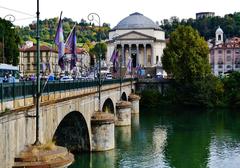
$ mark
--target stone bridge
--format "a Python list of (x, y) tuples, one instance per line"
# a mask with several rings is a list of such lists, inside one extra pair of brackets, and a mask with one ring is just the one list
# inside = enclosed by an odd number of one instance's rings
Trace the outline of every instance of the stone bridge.
[[(59, 91), (48, 89), (48, 91), (43, 93), (41, 97), (39, 124), (39, 138), (41, 143), (46, 143), (50, 141), (54, 141), (59, 145), (65, 146), (76, 151), (91, 151), (93, 150), (91, 118), (94, 112), (98, 110), (98, 86), (91, 86), (79, 87), (75, 84), (76, 87)], [(33, 144), (35, 141), (36, 120), (34, 116), (35, 114), (34, 97), (25, 95), (8, 101), (2, 101), (1, 105), (1, 109), (5, 110), (0, 115), (0, 168), (6, 168), (11, 167), (14, 163), (14, 157), (29, 144)], [(119, 100), (121, 95), (123, 100), (128, 100), (128, 97), (135, 86), (129, 80), (122, 83), (122, 92), (120, 93), (119, 83), (111, 83), (103, 85), (101, 91), (101, 111), (114, 114), (116, 117), (116, 104)], [(112, 133), (114, 137), (114, 132)]]

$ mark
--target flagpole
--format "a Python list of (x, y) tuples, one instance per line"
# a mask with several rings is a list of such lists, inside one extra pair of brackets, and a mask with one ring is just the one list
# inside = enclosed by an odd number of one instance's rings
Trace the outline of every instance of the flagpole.
[[(99, 93), (98, 98), (98, 110), (100, 113), (101, 109), (101, 84), (102, 86), (101, 79), (101, 45), (99, 48), (100, 51), (99, 52), (98, 62), (99, 60), (98, 75), (99, 73), (98, 80), (98, 95)], [(99, 29), (98, 31), (100, 32), (100, 26), (101, 26), (100, 17), (97, 13), (91, 13), (88, 15), (88, 19), (90, 22), (93, 21), (97, 22), (99, 25)], [(100, 33), (99, 34), (99, 40), (101, 44), (101, 33)], [(97, 21), (94, 17), (95, 15), (98, 19)]]

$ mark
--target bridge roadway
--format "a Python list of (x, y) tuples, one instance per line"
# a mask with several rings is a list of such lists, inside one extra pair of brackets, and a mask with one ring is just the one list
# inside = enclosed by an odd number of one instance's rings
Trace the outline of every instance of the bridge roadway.
[[(41, 142), (44, 143), (54, 140), (58, 144), (63, 144), (78, 151), (91, 151), (91, 140), (91, 117), (94, 111), (98, 111), (98, 88), (96, 82), (88, 82), (84, 83), (74, 82), (68, 82), (66, 83), (49, 83), (45, 88), (41, 97), (40, 116), (40, 128), (39, 137)], [(7, 87), (1, 85), (2, 92), (1, 95), (1, 107), (2, 111), (0, 115), (0, 168), (11, 168), (14, 162), (14, 158), (26, 146), (35, 142), (35, 118), (30, 116), (35, 116), (34, 95), (34, 91), (35, 87), (30, 84), (11, 84), (17, 86)], [(101, 111), (116, 114), (116, 102), (119, 101), (120, 95), (119, 80), (110, 80), (103, 83), (101, 91)], [(132, 86), (134, 90), (135, 85), (131, 86), (131, 82), (129, 79), (125, 79), (122, 84), (122, 91), (121, 95), (124, 100), (127, 100), (128, 95), (130, 95)]]

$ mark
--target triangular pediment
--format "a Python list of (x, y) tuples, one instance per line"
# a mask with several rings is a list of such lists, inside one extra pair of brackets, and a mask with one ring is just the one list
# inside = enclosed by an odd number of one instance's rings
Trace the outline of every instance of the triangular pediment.
[(132, 32), (129, 32), (125, 34), (123, 34), (117, 37), (116, 40), (147, 40), (152, 39), (150, 40), (155, 40), (155, 38), (151, 36), (138, 32), (134, 31), (130, 31)]

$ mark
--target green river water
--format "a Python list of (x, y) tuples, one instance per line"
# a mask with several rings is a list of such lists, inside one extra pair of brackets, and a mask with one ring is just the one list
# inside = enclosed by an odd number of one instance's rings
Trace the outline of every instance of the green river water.
[(155, 168), (236, 168), (240, 168), (240, 111), (231, 112), (226, 110), (204, 111), (176, 109), (172, 110), (168, 109), (141, 109), (140, 115), (132, 116), (132, 125), (127, 127), (119, 127), (115, 129), (115, 141), (116, 145), (115, 149), (107, 152), (87, 153), (80, 154), (75, 156), (76, 162), (69, 168)]

